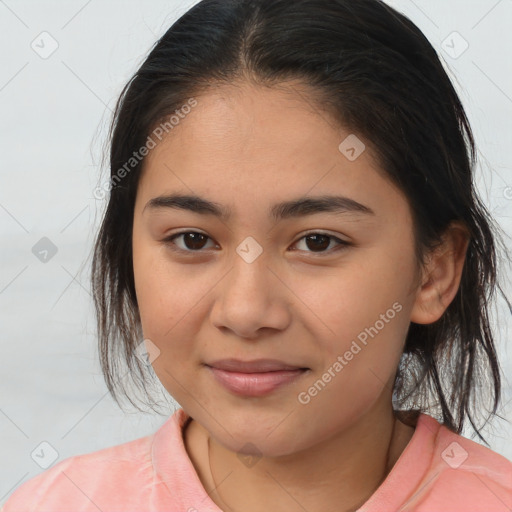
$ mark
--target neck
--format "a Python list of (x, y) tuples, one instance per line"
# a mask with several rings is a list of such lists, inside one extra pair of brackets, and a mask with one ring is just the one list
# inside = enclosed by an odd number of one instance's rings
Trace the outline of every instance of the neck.
[[(391, 406), (385, 407), (378, 405), (369, 411), (354, 424), (324, 441), (299, 452), (279, 457), (263, 457), (253, 465), (244, 466), (236, 453), (227, 449), (210, 436), (197, 422), (192, 421), (187, 433), (189, 453), (206, 490), (212, 489), (211, 498), (223, 510), (233, 512), (260, 512), (269, 510), (293, 512), (298, 511), (348, 512), (357, 510), (375, 491), (386, 477), (412, 436), (414, 429), (402, 423), (394, 416)], [(209, 455), (206, 449), (209, 445)]]

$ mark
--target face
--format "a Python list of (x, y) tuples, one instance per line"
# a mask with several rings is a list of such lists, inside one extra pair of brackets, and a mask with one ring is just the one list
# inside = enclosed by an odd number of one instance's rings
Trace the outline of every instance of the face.
[[(370, 146), (333, 122), (293, 88), (266, 89), (245, 85), (224, 87), (195, 98), (198, 105), (148, 154), (136, 197), (133, 233), (133, 259), (136, 290), (144, 336), (161, 351), (152, 364), (159, 379), (173, 398), (221, 444), (236, 452), (249, 442), (265, 456), (285, 455), (306, 449), (354, 425), (383, 402), (391, 410), (392, 383), (403, 348), (416, 295), (413, 284), (417, 276), (411, 213), (405, 196), (385, 178), (370, 153)], [(248, 362), (274, 361), (271, 366), (239, 367), (218, 362), (227, 359)], [(170, 200), (169, 196), (195, 196), (203, 201)]]

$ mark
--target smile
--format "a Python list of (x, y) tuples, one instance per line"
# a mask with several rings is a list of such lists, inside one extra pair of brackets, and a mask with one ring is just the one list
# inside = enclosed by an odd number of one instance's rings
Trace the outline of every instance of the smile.
[(268, 394), (287, 384), (294, 382), (310, 370), (309, 369), (285, 364), (279, 361), (271, 360), (262, 360), (247, 362), (232, 360), (223, 360), (206, 365), (207, 368), (211, 373), (217, 382), (221, 384), (228, 390), (236, 395), (257, 397)]

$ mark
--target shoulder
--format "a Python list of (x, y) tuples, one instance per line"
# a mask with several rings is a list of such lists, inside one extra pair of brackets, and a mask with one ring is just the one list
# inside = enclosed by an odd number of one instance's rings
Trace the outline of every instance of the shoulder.
[[(446, 503), (453, 503), (455, 508), (450, 510), (495, 511), (508, 511), (512, 509), (512, 463), (501, 455), (488, 448), (462, 436), (441, 425), (431, 417), (423, 415), (422, 420), (422, 428), (434, 428), (435, 432), (431, 439), (431, 460), (428, 471), (425, 477), (428, 494), (426, 502), (429, 510), (446, 510)], [(424, 510), (420, 507), (418, 511)]]
[(109, 503), (114, 492), (119, 502), (123, 504), (123, 497), (133, 495), (134, 490), (142, 487), (152, 479), (151, 448), (155, 433), (132, 441), (86, 454), (78, 455), (65, 459), (19, 486), (11, 495), (0, 512), (16, 512), (21, 511), (32, 512), (75, 510), (85, 511), (102, 509), (102, 504)]

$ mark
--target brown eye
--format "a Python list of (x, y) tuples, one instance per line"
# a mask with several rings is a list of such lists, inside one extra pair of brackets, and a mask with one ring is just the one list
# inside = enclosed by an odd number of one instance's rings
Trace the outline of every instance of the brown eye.
[[(192, 232), (184, 232), (172, 235), (164, 240), (165, 243), (172, 246), (177, 246), (176, 250), (186, 252), (199, 252), (205, 248), (206, 243), (209, 239), (209, 237), (202, 233), (196, 232), (190, 231)], [(176, 243), (175, 240), (180, 239), (181, 237), (181, 244)]]
[[(192, 231), (174, 234), (162, 241), (173, 250), (180, 252), (187, 253), (200, 252), (204, 249), (208, 249), (207, 245), (207, 241), (212, 239), (203, 233)], [(306, 252), (317, 253), (327, 253), (336, 251), (345, 248), (351, 244), (331, 235), (320, 233), (312, 233), (304, 236), (296, 244), (304, 240), (306, 249), (298, 249)], [(180, 239), (180, 244), (175, 241)], [(334, 241), (334, 247), (331, 246)]]
[(349, 243), (331, 235), (319, 233), (311, 233), (301, 238), (299, 241), (305, 240), (306, 249), (299, 249), (302, 250), (306, 250), (306, 252), (320, 253), (331, 252), (327, 250), (334, 240), (337, 246), (332, 250), (339, 250), (344, 248), (350, 245)]
[(328, 248), (330, 244), (330, 237), (323, 235), (310, 235), (305, 237), (308, 248), (314, 251), (318, 250), (322, 251)]

